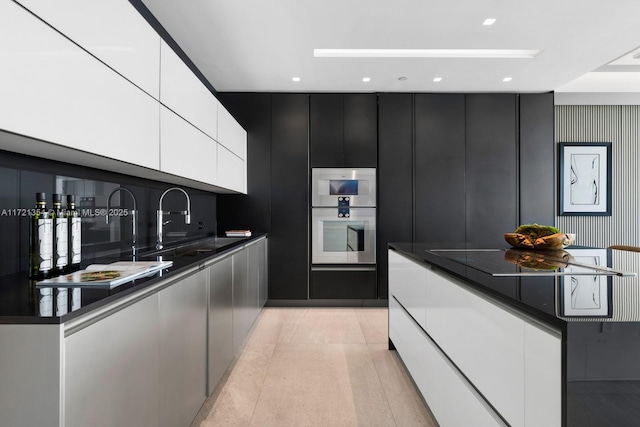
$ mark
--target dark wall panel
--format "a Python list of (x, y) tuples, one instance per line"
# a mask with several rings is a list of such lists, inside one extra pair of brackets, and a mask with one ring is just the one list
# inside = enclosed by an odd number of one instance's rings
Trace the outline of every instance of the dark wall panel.
[(309, 207), (309, 137), (309, 96), (305, 94), (273, 94), (271, 105), (272, 110), (271, 133), (271, 222), (269, 255), (270, 259), (269, 266), (269, 299), (308, 299), (309, 247), (308, 217)]
[(378, 298), (388, 299), (388, 257), (387, 246), (389, 242), (411, 242), (413, 237), (413, 96), (409, 94), (379, 94), (379, 100), (378, 123), (379, 141), (378, 184)]
[(224, 194), (218, 195), (218, 233), (223, 236), (225, 230), (234, 229), (248, 229), (258, 232), (267, 232), (270, 227), (270, 211), (271, 189), (270, 177), (271, 165), (270, 159), (271, 153), (271, 95), (262, 93), (218, 93), (219, 99), (234, 116), (247, 132), (247, 195), (238, 195)]
[(516, 95), (508, 94), (466, 94), (466, 218), (467, 242), (488, 247), (505, 247), (503, 233), (512, 231), (516, 228), (518, 219), (517, 144), (517, 118)]
[(465, 242), (465, 96), (461, 94), (416, 94), (415, 99), (415, 241), (436, 243)]
[(343, 99), (344, 121), (344, 166), (349, 167), (377, 167), (377, 136), (378, 131), (377, 122), (377, 94), (346, 94)]
[(555, 221), (555, 202), (556, 198), (554, 174), (555, 170), (554, 115), (554, 105), (553, 92), (543, 94), (523, 94), (519, 96), (520, 102), (520, 214), (519, 224), (535, 223), (553, 225)]

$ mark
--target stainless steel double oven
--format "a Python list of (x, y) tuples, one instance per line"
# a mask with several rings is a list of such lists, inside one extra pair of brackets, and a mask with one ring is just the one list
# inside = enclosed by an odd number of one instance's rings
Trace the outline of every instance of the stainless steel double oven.
[(312, 168), (312, 204), (311, 208), (312, 228), (312, 265), (343, 264), (376, 264), (376, 168)]

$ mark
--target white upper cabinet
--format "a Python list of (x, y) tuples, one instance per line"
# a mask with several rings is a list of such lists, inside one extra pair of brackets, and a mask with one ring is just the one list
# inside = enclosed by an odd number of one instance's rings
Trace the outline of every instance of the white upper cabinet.
[(218, 153), (217, 157), (218, 167), (218, 172), (217, 185), (230, 190), (245, 194), (247, 193), (247, 172), (246, 161), (242, 159), (235, 154), (228, 150), (222, 145), (218, 144)]
[(247, 133), (238, 123), (235, 119), (226, 109), (222, 104), (219, 104), (218, 109), (218, 134), (217, 141), (242, 159), (246, 160)]
[(80, 0), (17, 0), (23, 5), (80, 46), (114, 69), (155, 98), (159, 97), (160, 36), (156, 32), (127, 0), (92, 1)]
[(51, 28), (14, 2), (4, 0), (0, 5), (0, 119), (0, 129), (154, 169), (159, 169), (159, 107), (157, 101)]
[(161, 154), (160, 170), (164, 172), (209, 184), (216, 185), (217, 175), (217, 142), (165, 107), (161, 105), (161, 115), (160, 122), (161, 132), (160, 136)]
[(218, 128), (217, 123), (218, 101), (213, 95), (195, 75), (191, 70), (166, 43), (162, 40), (161, 47), (160, 102), (166, 106), (214, 139), (217, 139)]

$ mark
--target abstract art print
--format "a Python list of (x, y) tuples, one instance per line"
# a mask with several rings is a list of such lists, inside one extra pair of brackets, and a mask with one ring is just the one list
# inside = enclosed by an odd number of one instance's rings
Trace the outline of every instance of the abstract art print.
[(611, 143), (586, 143), (560, 142), (560, 172), (559, 177), (560, 189), (559, 193), (560, 197), (559, 210), (559, 215), (590, 215), (611, 216)]

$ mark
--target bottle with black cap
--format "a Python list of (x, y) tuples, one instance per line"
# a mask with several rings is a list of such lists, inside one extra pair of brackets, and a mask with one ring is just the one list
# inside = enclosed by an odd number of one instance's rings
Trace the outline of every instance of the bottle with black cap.
[(61, 194), (53, 193), (52, 198), (53, 203), (54, 243), (53, 257), (54, 271), (57, 274), (61, 274), (66, 271), (68, 264), (68, 220), (66, 215), (62, 210), (61, 202), (62, 198)]
[(81, 218), (79, 212), (76, 207), (74, 195), (67, 195), (66, 206), (66, 213), (68, 221), (68, 249), (69, 265), (68, 270), (73, 271), (80, 269), (81, 257)]
[(30, 218), (30, 261), (29, 272), (31, 277), (38, 278), (46, 278), (51, 276), (53, 269), (53, 215), (46, 209), (46, 195), (43, 191), (36, 193), (36, 208)]

